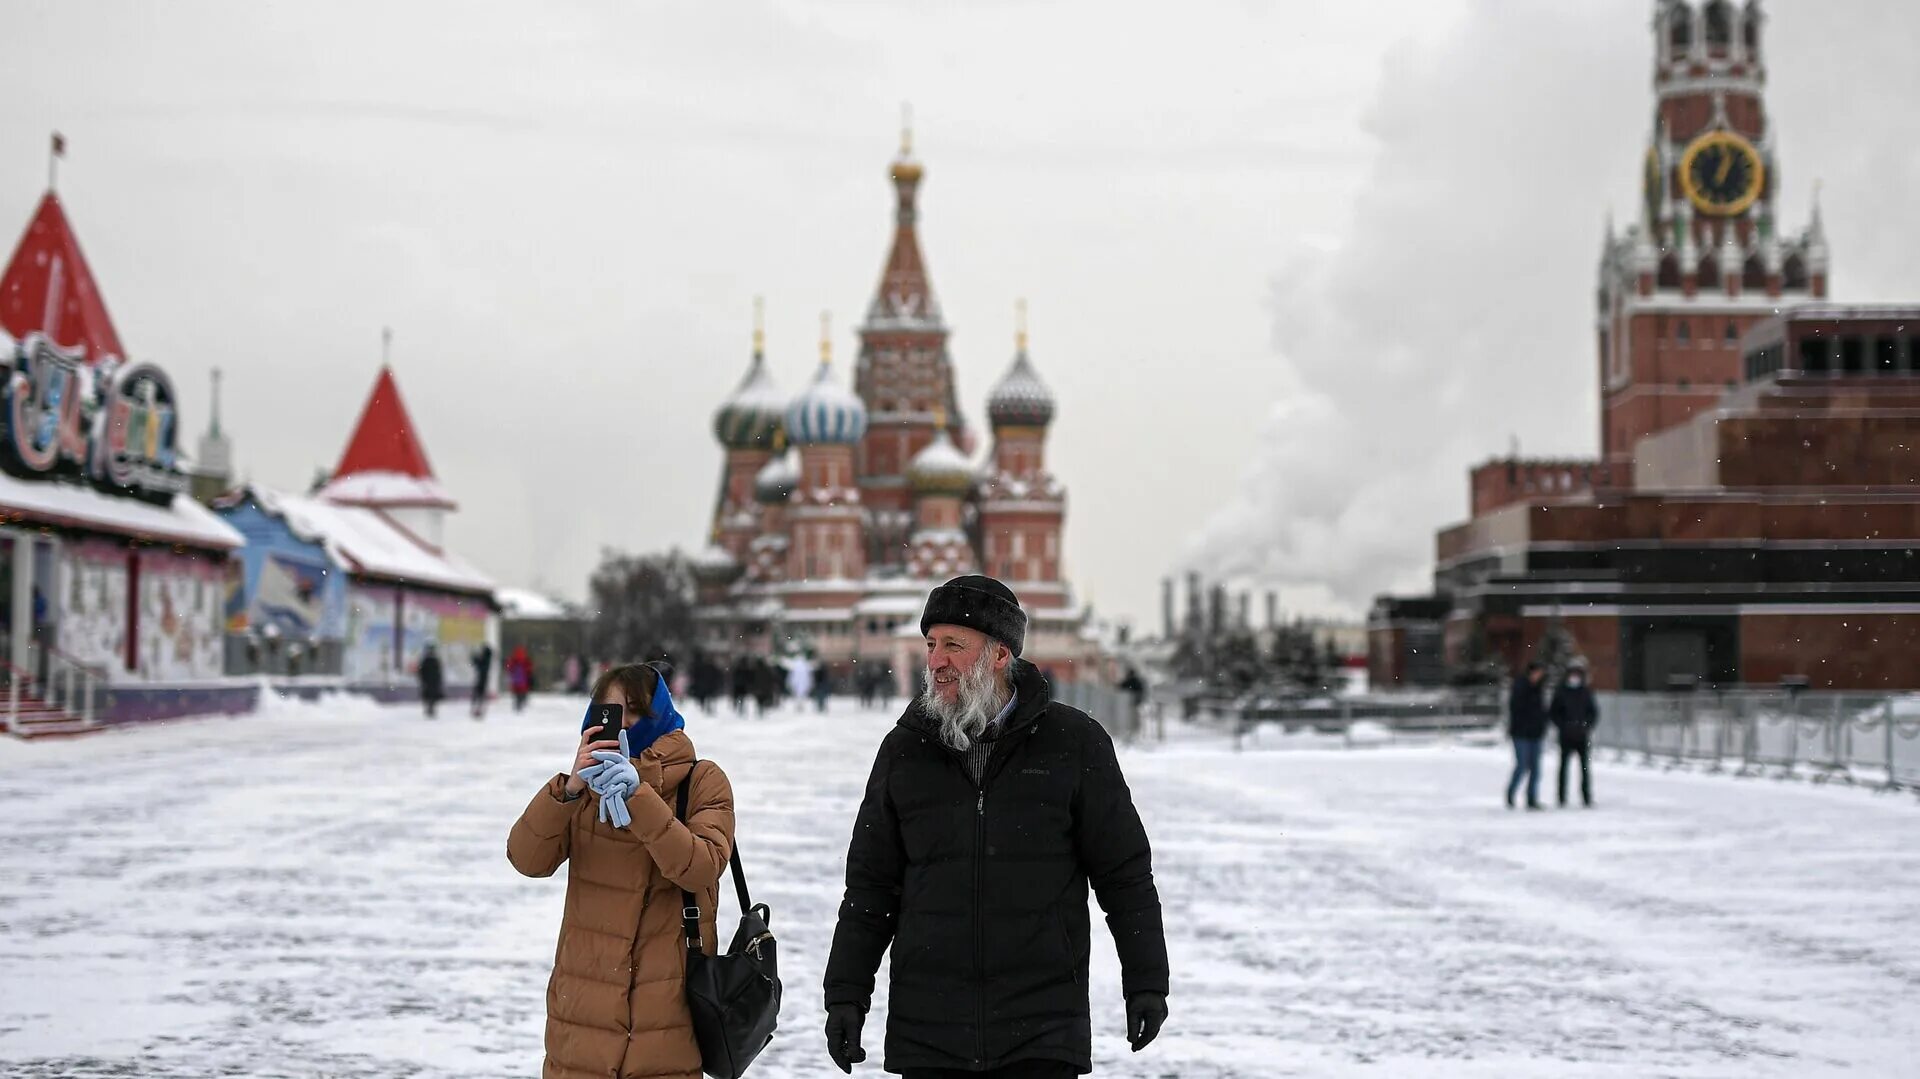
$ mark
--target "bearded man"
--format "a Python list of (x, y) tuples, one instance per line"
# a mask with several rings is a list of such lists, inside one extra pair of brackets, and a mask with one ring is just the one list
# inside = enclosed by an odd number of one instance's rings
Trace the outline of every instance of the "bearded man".
[(932, 591), (920, 625), (927, 647), (927, 685), (882, 742), (855, 822), (847, 859), (847, 883), (824, 979), (829, 1054), (844, 1073), (866, 1058), (860, 1034), (883, 952), (893, 949), (884, 1068), (912, 1079), (946, 1079), (951, 1076), (1051, 1079), (1091, 1072), (1088, 885), (1104, 910), (1121, 962), (1127, 1038), (1136, 1053), (1154, 1039), (1167, 1015), (1168, 961), (1149, 843), (1107, 734), (1088, 714), (1051, 700), (1047, 680), (1020, 656), (1028, 622), (1011, 588), (989, 577), (967, 574)]

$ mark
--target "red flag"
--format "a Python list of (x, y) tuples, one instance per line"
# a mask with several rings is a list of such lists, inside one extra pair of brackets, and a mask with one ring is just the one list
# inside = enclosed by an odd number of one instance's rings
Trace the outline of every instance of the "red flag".
[(57, 131), (52, 133), (51, 140), (52, 154), (56, 157), (64, 157), (65, 149), (65, 142), (64, 137)]

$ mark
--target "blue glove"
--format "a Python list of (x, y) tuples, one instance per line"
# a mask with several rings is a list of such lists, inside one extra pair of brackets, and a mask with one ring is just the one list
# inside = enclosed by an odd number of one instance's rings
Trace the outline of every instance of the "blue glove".
[(598, 763), (581, 770), (581, 777), (600, 798), (599, 819), (617, 828), (625, 828), (630, 824), (631, 816), (625, 801), (638, 790), (640, 782), (637, 771), (624, 753), (628, 744), (626, 730), (621, 730), (619, 737), (622, 748), (619, 752), (607, 750), (596, 751), (592, 755)]

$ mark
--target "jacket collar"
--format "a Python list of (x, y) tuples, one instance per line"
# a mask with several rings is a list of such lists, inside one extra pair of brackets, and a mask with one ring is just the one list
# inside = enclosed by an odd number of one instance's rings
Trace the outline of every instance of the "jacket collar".
[[(1050, 684), (1037, 667), (1023, 659), (1015, 658), (1011, 667), (1013, 688), (1018, 700), (1000, 733), (1001, 738), (1032, 724), (1046, 709), (1051, 702)], [(897, 723), (901, 726), (940, 741), (940, 723), (926, 712), (916, 697), (909, 702)]]
[(683, 730), (675, 730), (662, 735), (636, 759), (644, 782), (654, 776), (660, 777), (656, 789), (664, 796), (675, 787), (697, 761), (695, 749), (690, 739)]

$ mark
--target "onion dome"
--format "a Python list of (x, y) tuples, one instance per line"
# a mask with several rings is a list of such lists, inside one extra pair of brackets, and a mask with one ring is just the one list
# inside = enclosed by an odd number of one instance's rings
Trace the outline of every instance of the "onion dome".
[(800, 471), (791, 453), (782, 453), (769, 460), (757, 473), (754, 483), (754, 496), (757, 502), (764, 504), (773, 504), (787, 501), (799, 482)]
[(1009, 370), (993, 387), (988, 397), (987, 411), (993, 426), (1046, 426), (1055, 414), (1055, 402), (1052, 394), (1041, 380), (1028, 357), (1024, 301), (1019, 306), (1019, 327), (1016, 340), (1016, 356)]
[(729, 584), (740, 576), (745, 569), (728, 551), (713, 543), (693, 555), (690, 560), (690, 570), (697, 581), (703, 584), (716, 585)]
[(903, 105), (903, 116), (900, 151), (898, 155), (890, 165), (889, 172), (892, 179), (899, 183), (913, 184), (923, 176), (923, 167), (912, 155), (912, 133), (910, 109)]
[(764, 360), (764, 333), (761, 325), (760, 306), (756, 299), (756, 319), (752, 360), (748, 371), (736, 389), (723, 402), (714, 414), (714, 434), (726, 449), (772, 449), (783, 421), (787, 401), (775, 384)]
[(821, 363), (816, 378), (788, 406), (785, 419), (788, 441), (797, 446), (820, 445), (850, 445), (858, 442), (867, 428), (866, 406), (855, 393), (834, 380), (831, 364), (831, 349), (826, 317), (822, 317)]
[(945, 426), (937, 426), (935, 438), (913, 458), (907, 470), (907, 478), (914, 493), (925, 496), (937, 495), (964, 496), (974, 483), (973, 467), (951, 441)]

